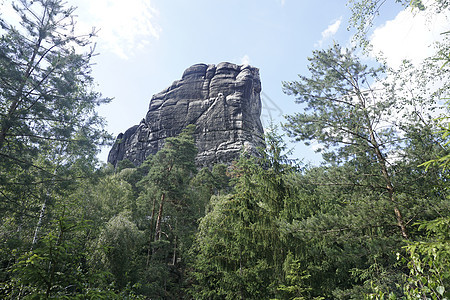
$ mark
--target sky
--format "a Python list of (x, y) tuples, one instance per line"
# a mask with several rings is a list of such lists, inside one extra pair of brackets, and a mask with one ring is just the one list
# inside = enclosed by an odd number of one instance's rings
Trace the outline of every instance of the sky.
[[(265, 127), (272, 122), (278, 124), (284, 120), (283, 116), (301, 111), (302, 107), (294, 103), (294, 97), (283, 94), (281, 82), (296, 80), (298, 74), (307, 75), (308, 58), (313, 50), (324, 49), (335, 42), (350, 48), (353, 31), (347, 29), (351, 12), (345, 0), (128, 0), (68, 0), (68, 5), (77, 6), (78, 30), (89, 31), (92, 26), (99, 30), (96, 40), (98, 54), (93, 60), (93, 76), (97, 84), (97, 89), (103, 96), (114, 98), (112, 102), (99, 108), (99, 113), (107, 120), (107, 130), (115, 136), (136, 124), (145, 117), (152, 95), (161, 91), (180, 78), (185, 69), (196, 63), (216, 64), (225, 61), (241, 64), (248, 64), (259, 68), (262, 85), (262, 122)], [(401, 6), (387, 1), (376, 21), (374, 29), (370, 36), (376, 51), (383, 51), (390, 65), (398, 66), (405, 57), (417, 62), (431, 53), (430, 43), (440, 38), (440, 33), (449, 29), (449, 12), (444, 13), (447, 17), (427, 19), (420, 14), (414, 16), (410, 10), (402, 10)], [(301, 143), (288, 143), (294, 152), (293, 157), (316, 164), (320, 161), (320, 155), (314, 153), (314, 146), (306, 146)], [(109, 149), (104, 149), (98, 158), (105, 162)]]

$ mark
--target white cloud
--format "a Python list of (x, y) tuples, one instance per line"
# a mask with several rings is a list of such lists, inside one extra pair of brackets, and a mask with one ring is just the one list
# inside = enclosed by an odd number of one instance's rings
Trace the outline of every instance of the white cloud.
[(250, 58), (246, 53), (244, 56), (240, 58), (240, 63), (243, 65), (248, 64), (246, 65), (250, 64)]
[(342, 17), (340, 17), (340, 18), (330, 25), (321, 33), (322, 37), (322, 39), (326, 39), (331, 37), (336, 34), (336, 33), (340, 27), (342, 21)]
[(342, 15), (341, 17), (328, 26), (325, 30), (321, 32), (322, 39), (317, 43), (316, 42), (315, 47), (321, 47), (325, 41), (335, 35), (339, 29), (342, 22)]
[(390, 66), (395, 68), (399, 66), (405, 58), (416, 64), (433, 54), (432, 44), (437, 41), (443, 39), (441, 33), (450, 29), (449, 23), (450, 11), (435, 15), (431, 19), (427, 12), (412, 12), (410, 8), (402, 11), (392, 20), (388, 21), (383, 25), (375, 29), (370, 39), (373, 45), (373, 56), (381, 52)]
[(158, 39), (160, 34), (161, 30), (154, 20), (158, 13), (148, 0), (129, 0), (125, 1), (121, 0), (76, 0), (73, 4), (78, 7), (76, 14), (79, 15), (79, 27), (85, 30), (92, 27), (99, 29), (98, 35), (100, 39), (98, 43), (100, 47), (114, 53), (123, 59), (127, 59), (133, 54), (136, 49), (140, 49), (149, 43), (151, 39)]

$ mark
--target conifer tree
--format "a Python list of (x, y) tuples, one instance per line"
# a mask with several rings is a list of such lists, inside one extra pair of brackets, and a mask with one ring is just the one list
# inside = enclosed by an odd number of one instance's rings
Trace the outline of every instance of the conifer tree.
[(165, 139), (163, 148), (144, 162), (144, 167), (148, 170), (146, 174), (138, 184), (141, 191), (137, 200), (137, 214), (136, 221), (140, 228), (145, 230), (145, 258), (142, 262), (143, 266), (141, 282), (148, 288), (148, 294), (152, 297), (159, 297), (178, 298), (183, 280), (184, 265), (187, 258), (187, 250), (190, 246), (193, 232), (196, 228), (197, 224), (198, 211), (203, 212), (199, 199), (195, 198), (191, 192), (190, 183), (196, 172), (195, 159), (197, 152), (193, 136), (195, 125), (188, 125), (178, 136)]
[(75, 189), (79, 178), (92, 175), (97, 162), (96, 156), (100, 146), (108, 141), (110, 137), (103, 129), (103, 121), (95, 111), (96, 106), (109, 101), (93, 90), (93, 82), (90, 60), (94, 54), (92, 41), (95, 31), (80, 35), (75, 27), (74, 8), (67, 6), (65, 2), (58, 0), (9, 1), (3, 5), (12, 4), (17, 18), (3, 14), (0, 17), (0, 183), (1, 263), (0, 280), (5, 283), (12, 276), (8, 272), (15, 261), (26, 251), (41, 251), (49, 237), (52, 221), (61, 218), (70, 193)]
[[(259, 158), (247, 157), (244, 153), (238, 161), (229, 167), (234, 187), (227, 195), (212, 196), (206, 216), (201, 219), (199, 228), (193, 248), (194, 258), (192, 275), (195, 280), (195, 284), (191, 291), (195, 298), (228, 299), (263, 299), (270, 298), (282, 293), (280, 287), (287, 282), (288, 269), (283, 267), (287, 254), (287, 245), (281, 234), (278, 221), (285, 216), (293, 212), (286, 212), (292, 207), (288, 203), (293, 195), (294, 188), (288, 184), (288, 177), (295, 169), (291, 164), (284, 153), (285, 147), (279, 136), (273, 131), (266, 136), (266, 148)], [(298, 291), (306, 291), (298, 283)]]
[[(434, 122), (431, 116), (443, 90), (432, 91), (428, 85), (432, 77), (448, 83), (446, 72), (430, 64), (417, 68), (407, 64), (381, 82), (384, 69), (372, 69), (364, 65), (349, 51), (335, 45), (329, 49), (314, 51), (309, 64), (310, 76), (300, 76), (298, 81), (284, 83), (285, 92), (295, 96), (297, 102), (305, 105), (305, 111), (287, 117), (285, 128), (291, 136), (299, 141), (316, 141), (321, 146), (325, 163), (322, 167), (309, 169), (301, 180), (305, 185), (302, 189), (308, 190), (305, 202), (318, 203), (318, 211), (305, 218), (294, 219), (287, 229), (301, 243), (305, 243), (305, 248), (301, 249), (303, 265), (308, 268), (311, 282), (315, 282), (312, 294), (343, 299), (351, 295), (362, 295), (370, 289), (368, 285), (375, 282), (381, 288), (395, 290), (396, 295), (402, 294), (397, 287), (401, 282), (402, 271), (395, 266), (395, 258), (389, 254), (401, 250), (402, 241), (409, 240), (419, 234), (411, 225), (413, 220), (433, 218), (437, 211), (448, 211), (445, 193), (435, 191), (444, 185), (438, 182), (443, 173), (436, 169), (426, 174), (419, 166), (425, 157), (431, 157), (442, 152), (437, 136), (432, 131)], [(408, 93), (401, 90), (407, 86)]]
[(22, 226), (21, 218), (36, 215), (36, 211), (44, 211), (51, 203), (48, 199), (54, 190), (62, 190), (78, 176), (95, 167), (98, 146), (106, 141), (108, 136), (102, 128), (104, 123), (94, 110), (96, 106), (110, 100), (101, 98), (99, 94), (92, 89), (93, 79), (90, 74), (91, 66), (89, 62), (94, 52), (91, 42), (94, 32), (79, 36), (74, 27), (73, 8), (58, 0), (22, 0), (13, 4), (21, 23), (15, 24), (12, 20), (1, 19), (0, 62), (0, 179), (1, 218), (15, 216), (18, 228)]
[[(374, 184), (379, 186), (385, 196), (389, 198), (392, 203), (397, 203), (397, 197), (388, 160), (388, 151), (397, 145), (401, 133), (390, 125), (389, 115), (395, 108), (396, 103), (395, 98), (379, 99), (377, 93), (371, 85), (378, 77), (383, 70), (370, 68), (360, 63), (356, 57), (348, 50), (342, 49), (339, 45), (335, 45), (329, 49), (314, 51), (310, 63), (309, 70), (312, 75), (308, 77), (299, 75), (299, 81), (287, 82), (283, 83), (284, 90), (287, 94), (296, 96), (296, 102), (306, 104), (305, 112), (288, 116), (286, 128), (290, 135), (300, 141), (309, 141), (314, 140), (326, 147), (325, 158), (330, 162), (338, 164), (351, 160), (357, 164), (360, 171), (369, 173), (375, 179)], [(408, 232), (403, 214), (398, 206), (393, 206), (394, 213), (400, 233), (404, 238), (408, 239)], [(387, 94), (392, 91), (382, 91)]]

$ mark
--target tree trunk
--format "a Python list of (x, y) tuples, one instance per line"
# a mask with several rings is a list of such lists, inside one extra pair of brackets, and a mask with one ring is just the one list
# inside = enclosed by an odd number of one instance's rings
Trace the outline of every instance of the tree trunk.
[(26, 70), (24, 78), (20, 86), (15, 95), (13, 102), (9, 108), (4, 120), (0, 131), (0, 151), (3, 146), (6, 139), (7, 134), (11, 126), (10, 124), (14, 114), (23, 98), (23, 92), (25, 87), (28, 80), (35, 68), (34, 64), (37, 54), (38, 56), (38, 51), (41, 46), (42, 40), (41, 35), (36, 42), (34, 47), (32, 56), (27, 66), (27, 70)]
[(177, 243), (177, 236), (175, 236), (174, 241), (173, 257), (172, 258), (172, 264), (174, 267), (176, 263), (176, 259)]
[(45, 213), (47, 202), (47, 198), (46, 196), (44, 202), (42, 205), (39, 217), (38, 222), (36, 226), (32, 243), (30, 251), (31, 249), (32, 251), (37, 242), (38, 238), (39, 231), (42, 224), (42, 223)]
[(153, 198), (152, 213), (151, 211), (150, 223), (151, 221), (150, 228), (149, 241), (146, 265), (148, 268), (151, 254), (151, 247), (152, 249), (151, 243), (153, 240), (153, 231), (152, 233), (153, 227), (153, 222), (155, 213), (156, 199), (157, 198)]
[(163, 208), (165, 200), (165, 193), (162, 193), (161, 198), (161, 200), (158, 213), (158, 217), (156, 222), (155, 231), (155, 241), (159, 241), (160, 240), (161, 230), (161, 225), (163, 210)]
[(352, 84), (355, 89), (355, 92), (362, 107), (363, 108), (364, 116), (369, 133), (369, 141), (377, 158), (379, 166), (380, 166), (382, 175), (385, 182), (387, 191), (389, 195), (389, 199), (394, 205), (394, 211), (397, 222), (397, 224), (400, 229), (401, 234), (403, 238), (408, 239), (408, 234), (405, 223), (403, 219), (402, 215), (399, 209), (396, 205), (396, 200), (395, 189), (392, 183), (387, 167), (387, 162), (380, 149), (380, 145), (377, 140), (371, 119), (366, 110), (366, 102), (360, 91), (359, 87), (356, 81), (352, 81)]
[(374, 132), (370, 123), (369, 126), (370, 139), (372, 144), (380, 166), (381, 168), (382, 174), (386, 184), (386, 188), (388, 192), (390, 201), (394, 204), (394, 211), (396, 218), (398, 227), (400, 228), (401, 234), (403, 238), (408, 239), (408, 234), (406, 226), (401, 213), (399, 209), (396, 205), (395, 189), (392, 183), (386, 164), (386, 160), (381, 151), (378, 143), (376, 140)]

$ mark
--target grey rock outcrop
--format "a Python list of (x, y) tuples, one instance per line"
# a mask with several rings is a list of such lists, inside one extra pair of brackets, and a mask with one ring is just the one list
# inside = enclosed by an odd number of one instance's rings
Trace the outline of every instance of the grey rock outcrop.
[(254, 153), (258, 147), (263, 146), (263, 128), (260, 120), (261, 110), (261, 102), (260, 98), (261, 84), (258, 69), (247, 65), (240, 65), (224, 62), (217, 65), (196, 64), (185, 70), (181, 80), (176, 81), (168, 88), (152, 97), (146, 117), (141, 122), (118, 135), (116, 142), (110, 151), (107, 161), (115, 165), (123, 159), (128, 159), (136, 165), (141, 164), (149, 155), (154, 154), (163, 146), (165, 138), (178, 135), (188, 124), (196, 124), (195, 139), (198, 150), (196, 162), (199, 167), (210, 166), (216, 163), (223, 163), (228, 164), (238, 158), (242, 149)]

